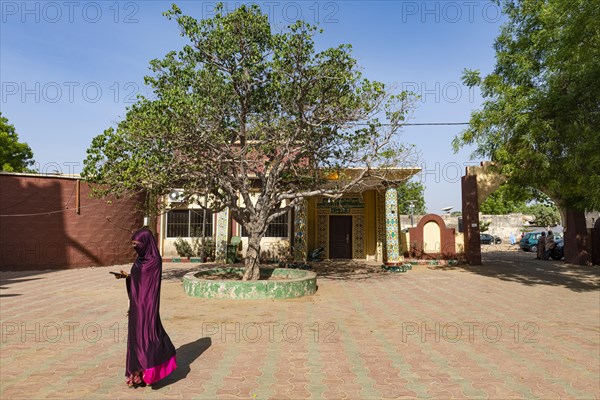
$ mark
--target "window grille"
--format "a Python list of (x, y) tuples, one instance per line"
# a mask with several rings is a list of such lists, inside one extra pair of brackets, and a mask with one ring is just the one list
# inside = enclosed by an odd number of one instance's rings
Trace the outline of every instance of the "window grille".
[[(204, 212), (205, 211), (196, 209), (194, 210), (172, 210), (167, 213), (167, 225), (166, 230), (168, 238), (185, 237), (198, 237), (202, 236), (202, 224)], [(213, 215), (211, 211), (206, 211), (206, 218), (205, 237), (213, 237)]]
[[(290, 213), (286, 213), (274, 219), (268, 226), (264, 237), (280, 237), (285, 238), (289, 237), (289, 219), (288, 214)], [(246, 228), (242, 226), (242, 236), (246, 237), (248, 236)]]

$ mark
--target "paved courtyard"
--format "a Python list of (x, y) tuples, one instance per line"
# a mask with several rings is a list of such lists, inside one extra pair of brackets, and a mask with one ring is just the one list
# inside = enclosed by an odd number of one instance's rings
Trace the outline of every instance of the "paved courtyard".
[(162, 322), (178, 350), (179, 370), (156, 386), (130, 390), (124, 383), (127, 297), (123, 280), (115, 280), (108, 272), (130, 267), (122, 266), (48, 272), (5, 272), (0, 274), (0, 321), (3, 329), (0, 345), (0, 399), (76, 398), (97, 399), (137, 398), (182, 399), (282, 399), (333, 398), (371, 399), (388, 398), (572, 398), (587, 399), (600, 397), (600, 281), (598, 267), (567, 266), (559, 262), (534, 261), (533, 255), (504, 248), (484, 253), (484, 267), (457, 266), (453, 267), (417, 266), (407, 273), (387, 273), (374, 266), (345, 262), (319, 264), (318, 293), (305, 299), (268, 301), (233, 301), (205, 300), (188, 297), (182, 291), (181, 277), (187, 270), (202, 268), (192, 264), (165, 264), (161, 306)]

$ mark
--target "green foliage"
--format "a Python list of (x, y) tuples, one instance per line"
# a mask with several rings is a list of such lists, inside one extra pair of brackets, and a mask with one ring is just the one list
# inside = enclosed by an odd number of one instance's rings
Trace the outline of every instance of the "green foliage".
[[(153, 198), (168, 193), (172, 188), (183, 187), (186, 202), (201, 196), (208, 200), (207, 207), (214, 211), (228, 207), (233, 218), (247, 229), (251, 243), (257, 243), (271, 221), (292, 208), (305, 197), (317, 195), (337, 196), (360, 185), (376, 168), (378, 176), (385, 179), (386, 171), (404, 161), (408, 150), (396, 140), (407, 113), (412, 109), (413, 98), (410, 93), (393, 94), (381, 83), (364, 79), (348, 44), (317, 51), (314, 40), (318, 32), (316, 27), (299, 21), (280, 33), (273, 32), (266, 15), (262, 14), (259, 7), (243, 5), (229, 13), (223, 13), (223, 4), (218, 4), (213, 18), (199, 21), (185, 14), (175, 5), (164, 15), (178, 23), (181, 33), (190, 42), (181, 49), (149, 62), (152, 75), (144, 79), (153, 91), (153, 100), (141, 97), (115, 129), (110, 128), (93, 140), (84, 163), (83, 177), (97, 184), (96, 193), (100, 195), (145, 191)], [(259, 245), (250, 245), (248, 259), (258, 259)], [(363, 167), (359, 173), (344, 173), (347, 168)], [(335, 175), (338, 179), (332, 182), (326, 179)], [(156, 201), (157, 208), (166, 206)]]
[(406, 182), (398, 186), (397, 190), (398, 194), (398, 210), (399, 214), (411, 214), (411, 199), (413, 206), (412, 215), (422, 215), (426, 213), (425, 207), (424, 190), (424, 185), (420, 182), (410, 181), (412, 182)]
[[(177, 252), (180, 257), (199, 257), (203, 255), (213, 260), (214, 260), (215, 254), (215, 241), (211, 238), (205, 238), (203, 246), (202, 239), (198, 236), (193, 236), (190, 241), (186, 240), (182, 238), (177, 238), (174, 244)], [(204, 251), (202, 250), (204, 245)]]
[(540, 226), (553, 226), (561, 223), (561, 217), (558, 208), (553, 204), (543, 204), (539, 203), (533, 205), (528, 208), (527, 212), (533, 215), (535, 219), (535, 225)]
[(8, 123), (8, 119), (4, 117), (0, 114), (0, 170), (10, 172), (29, 172), (28, 167), (34, 163), (32, 149), (25, 143), (20, 143), (18, 140), (18, 135), (15, 130), (14, 126)]
[(508, 19), (495, 43), (496, 66), (493, 72), (482, 78), (478, 71), (464, 70), (463, 82), (470, 87), (479, 85), (485, 100), (482, 109), (472, 113), (469, 127), (453, 143), (455, 149), (465, 145), (476, 145), (475, 156), (491, 158), (501, 173), (508, 175), (510, 183), (516, 186), (534, 186), (558, 202), (560, 206), (581, 209), (600, 209), (600, 110), (600, 8), (594, 0), (506, 0), (501, 2)]
[(483, 221), (481, 222), (480, 223), (480, 232), (486, 232), (489, 228), (491, 224), (491, 221)]
[(177, 252), (180, 257), (191, 257), (196, 256), (196, 255), (189, 241), (185, 240), (181, 238), (177, 238), (174, 244), (175, 247)]
[(521, 191), (516, 191), (508, 185), (502, 185), (494, 192), (481, 204), (479, 209), (481, 213), (491, 215), (507, 214), (521, 212), (527, 208), (527, 202), (533, 200), (533, 195), (531, 191), (529, 191), (525, 194)]
[(195, 236), (192, 240), (192, 245), (195, 252), (195, 255), (199, 257), (203, 255), (208, 258), (214, 261), (215, 259), (215, 249), (216, 251), (215, 242), (211, 237), (205, 239), (203, 245), (201, 238)]
[(512, 186), (508, 183), (501, 186), (484, 201), (480, 207), (480, 211), (484, 214), (501, 214), (518, 213), (530, 214), (534, 216), (536, 225), (541, 226), (551, 226), (561, 223), (560, 213), (555, 203), (543, 193), (537, 190), (530, 188), (520, 188)]

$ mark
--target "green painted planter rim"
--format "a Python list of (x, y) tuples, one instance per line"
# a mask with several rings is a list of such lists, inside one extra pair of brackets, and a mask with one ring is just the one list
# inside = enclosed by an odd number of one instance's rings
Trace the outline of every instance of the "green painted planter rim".
[(260, 284), (264, 285), (271, 284), (275, 282), (290, 282), (303, 281), (309, 279), (316, 279), (317, 275), (314, 271), (301, 270), (288, 268), (260, 268), (261, 271), (271, 271), (286, 272), (290, 271), (294, 274), (301, 274), (301, 276), (287, 278), (283, 280), (270, 281), (268, 280), (256, 280), (248, 281), (229, 279), (216, 280), (214, 279), (203, 279), (196, 275), (209, 275), (225, 271), (238, 271), (243, 273), (244, 269), (243, 267), (223, 267), (219, 268), (215, 268), (202, 271), (198, 271), (187, 273), (183, 278), (184, 280), (201, 282), (210, 282), (214, 283), (218, 282), (225, 283), (232, 283), (248, 285), (253, 285)]
[[(284, 279), (243, 281), (239, 279), (203, 279), (212, 273), (225, 272), (242, 272), (245, 268), (235, 267), (223, 267), (209, 270), (190, 272), (183, 276), (183, 287), (186, 294), (198, 298), (226, 300), (253, 300), (298, 298), (314, 294), (317, 288), (316, 282), (317, 274), (311, 271), (283, 268), (261, 268), (261, 272), (269, 272)], [(288, 279), (288, 274), (294, 275)]]

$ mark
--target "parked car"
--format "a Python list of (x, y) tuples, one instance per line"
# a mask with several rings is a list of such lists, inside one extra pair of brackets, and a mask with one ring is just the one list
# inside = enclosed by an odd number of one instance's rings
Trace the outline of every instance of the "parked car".
[[(530, 232), (525, 234), (519, 243), (521, 249), (525, 251), (537, 252), (538, 242), (542, 232)], [(560, 258), (554, 258), (551, 253), (551, 258), (558, 260), (562, 258), (563, 256), (564, 241), (562, 236), (559, 232), (554, 235), (554, 240), (556, 244), (555, 248), (558, 248), (560, 242), (560, 250), (557, 251), (556, 257)]]
[(484, 233), (480, 233), (480, 243), (483, 244), (501, 244), (502, 242), (501, 238), (499, 237)]
[(538, 241), (540, 237), (542, 232), (529, 232), (524, 235), (519, 244), (521, 249), (525, 251), (537, 252)]

